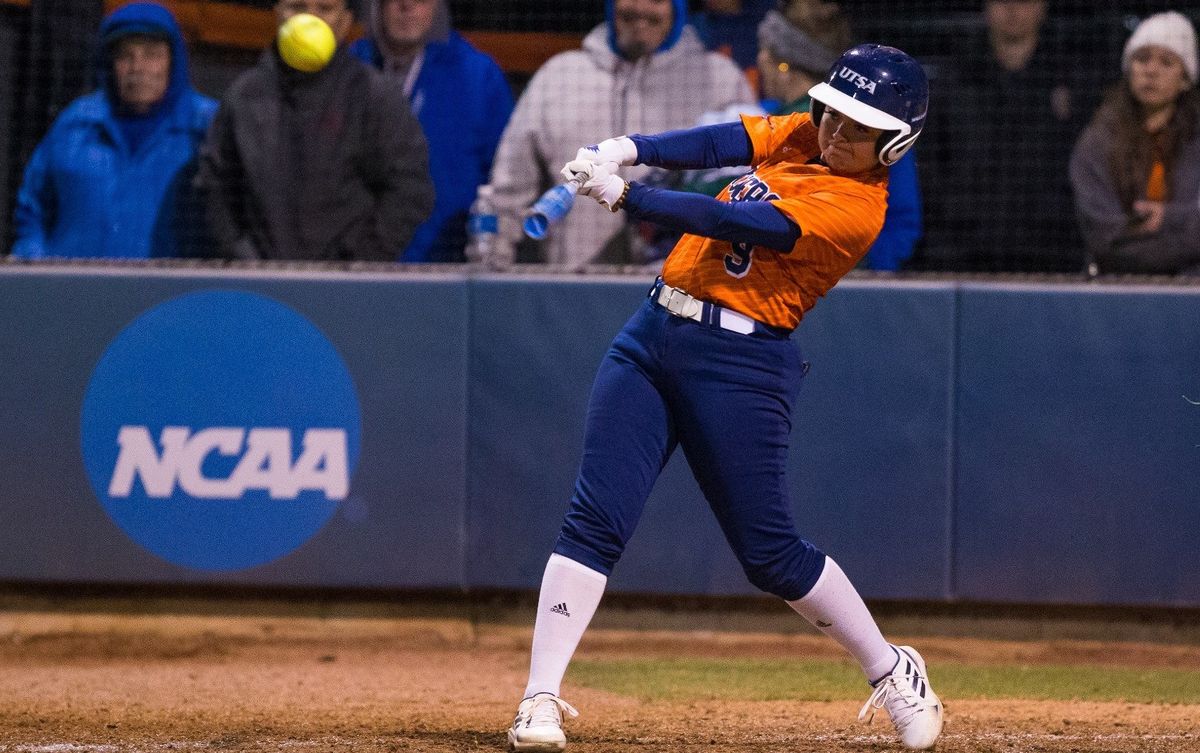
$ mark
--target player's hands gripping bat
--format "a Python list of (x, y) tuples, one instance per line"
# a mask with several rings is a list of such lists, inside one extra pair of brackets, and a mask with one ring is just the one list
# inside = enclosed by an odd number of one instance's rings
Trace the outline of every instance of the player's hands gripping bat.
[(601, 164), (593, 161), (577, 159), (566, 164), (561, 171), (561, 175), (568, 181), (580, 184), (578, 193), (594, 199), (603, 206), (614, 212), (618, 210), (628, 189), (628, 184), (621, 178), (615, 174), (618, 164), (611, 162)]
[[(627, 187), (626, 183), (613, 175), (619, 166), (636, 164), (638, 156), (636, 145), (629, 137), (621, 136), (579, 149), (574, 160), (561, 171), (565, 182), (546, 191), (527, 211), (523, 224), (524, 232), (531, 238), (539, 240), (545, 238), (550, 227), (568, 214), (572, 206), (577, 192), (590, 196), (613, 212), (620, 208), (620, 199)], [(602, 185), (601, 178), (612, 178)]]

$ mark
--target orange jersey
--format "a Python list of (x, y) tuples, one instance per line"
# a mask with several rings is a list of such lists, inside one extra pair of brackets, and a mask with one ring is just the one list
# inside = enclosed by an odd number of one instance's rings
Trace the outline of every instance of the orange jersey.
[(685, 233), (666, 260), (662, 272), (664, 282), (699, 298), (739, 312), (766, 324), (791, 329), (798, 325), (804, 314), (866, 254), (883, 226), (887, 199), (887, 170), (882, 168), (859, 178), (835, 176), (824, 165), (809, 162), (819, 154), (817, 130), (807, 113), (774, 117), (745, 116), (741, 118), (753, 145), (752, 171), (724, 188), (717, 198), (724, 201), (768, 200), (801, 229), (801, 235), (789, 253)]

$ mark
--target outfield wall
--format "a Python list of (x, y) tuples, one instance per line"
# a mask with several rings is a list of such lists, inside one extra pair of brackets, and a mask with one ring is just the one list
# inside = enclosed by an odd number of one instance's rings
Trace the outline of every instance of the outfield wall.
[[(610, 339), (642, 298), (652, 277), (281, 272), (9, 266), (0, 268), (0, 580), (22, 582), (281, 585), (311, 587), (452, 588), (535, 588), (573, 484), (590, 379)], [(813, 365), (796, 407), (790, 474), (797, 519), (806, 535), (837, 558), (868, 598), (1200, 607), (1200, 404), (1200, 322), (1200, 288), (899, 281), (846, 280), (812, 312), (795, 339)], [(617, 591), (721, 595), (751, 593), (680, 456), (669, 464), (610, 586)], [(314, 429), (346, 443), (317, 457)], [(331, 346), (308, 362), (312, 331)], [(335, 482), (339, 470), (350, 480), (344, 493)]]

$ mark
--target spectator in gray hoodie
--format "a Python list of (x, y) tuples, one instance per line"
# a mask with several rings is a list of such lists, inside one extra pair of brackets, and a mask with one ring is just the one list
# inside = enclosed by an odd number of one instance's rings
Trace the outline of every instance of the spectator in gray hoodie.
[(1107, 98), (1077, 143), (1072, 156), (1070, 171), (1080, 225), (1088, 249), (1090, 273), (1200, 274), (1200, 94), (1196, 87), (1198, 68), (1196, 35), (1190, 20), (1178, 12), (1154, 14), (1139, 25), (1125, 46), (1122, 62), (1124, 78)]
[[(687, 20), (687, 0), (607, 0), (607, 20), (587, 34), (580, 49), (555, 55), (536, 72), (521, 96), (500, 143), (491, 175), (500, 224), (499, 261), (511, 260), (522, 235), (522, 215), (542, 192), (560, 180), (557, 168), (574, 156), (580, 144), (595, 143), (615, 133), (653, 132), (692, 127), (703, 113), (755, 99), (747, 79), (730, 59), (707, 51)], [(623, 219), (592, 202), (578, 202), (569, 215), (551, 229), (537, 260), (575, 268), (594, 263), (623, 263), (630, 261), (628, 229)], [(644, 181), (651, 168), (638, 167), (627, 177)]]

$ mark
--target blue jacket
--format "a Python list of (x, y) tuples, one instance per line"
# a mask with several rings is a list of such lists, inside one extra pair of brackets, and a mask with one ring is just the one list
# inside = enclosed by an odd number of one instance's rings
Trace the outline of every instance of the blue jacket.
[(743, 70), (755, 67), (758, 53), (758, 42), (757, 29), (767, 12), (777, 5), (777, 0), (743, 0), (738, 11), (732, 15), (709, 10), (700, 12), (692, 17), (692, 24), (709, 50), (723, 51), (726, 47), (734, 60)]
[[(193, 206), (191, 185), (198, 149), (216, 109), (216, 102), (195, 92), (190, 83), (187, 57), (181, 32), (170, 12), (155, 3), (134, 3), (116, 10), (105, 19), (100, 30), (101, 41), (96, 58), (98, 90), (75, 100), (59, 115), (27, 164), (15, 211), (16, 240), (12, 254), (24, 258), (61, 257), (109, 257), (140, 258), (187, 255), (200, 251), (191, 245), (203, 236), (203, 224), (181, 224), (203, 217)], [(162, 103), (142, 121), (150, 127), (136, 152), (128, 145), (113, 85), (109, 46), (115, 38), (131, 33), (158, 34), (170, 40), (172, 51), (171, 79)]]
[[(496, 148), (514, 106), (511, 89), (501, 69), (490, 57), (476, 49), (452, 29), (447, 40), (431, 42), (425, 46), (425, 56), (410, 96), (412, 111), (417, 116), (428, 143), (430, 172), (436, 195), (432, 216), (420, 226), (400, 259), (405, 262), (460, 261), (464, 259), (467, 213), (480, 184), (487, 182)], [(382, 68), (383, 58), (377, 44), (365, 37), (351, 45), (351, 52), (370, 64)]]
[(916, 245), (923, 235), (922, 207), (915, 153), (915, 148), (907, 153), (889, 168), (888, 201), (884, 225), (861, 266), (874, 270), (897, 271), (912, 255)]

